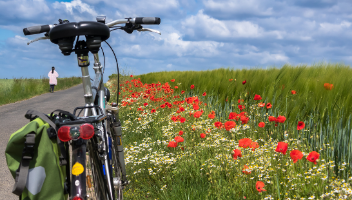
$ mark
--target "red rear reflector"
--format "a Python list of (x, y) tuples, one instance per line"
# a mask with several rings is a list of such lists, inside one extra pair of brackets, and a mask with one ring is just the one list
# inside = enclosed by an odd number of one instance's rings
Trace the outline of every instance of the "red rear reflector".
[(72, 199), (75, 200), (83, 200), (81, 197), (77, 196), (76, 196)]
[(80, 138), (87, 140), (93, 137), (94, 135), (94, 126), (90, 124), (87, 123), (80, 126)]
[(68, 126), (63, 126), (59, 128), (58, 132), (58, 136), (61, 141), (66, 142), (71, 140), (70, 133), (70, 127)]

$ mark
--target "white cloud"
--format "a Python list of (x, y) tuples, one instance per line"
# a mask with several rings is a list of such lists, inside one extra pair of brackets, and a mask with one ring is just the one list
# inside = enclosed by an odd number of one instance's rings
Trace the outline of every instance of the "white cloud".
[(214, 15), (223, 16), (229, 16), (245, 14), (247, 15), (264, 16), (269, 16), (273, 14), (273, 8), (263, 4), (267, 3), (260, 0), (244, 0), (246, 1), (240, 0), (205, 0), (203, 1), (205, 8), (206, 11), (215, 12), (217, 13)]
[(11, 0), (9, 1), (0, 1), (0, 16), (13, 19), (15, 18), (16, 20), (21, 19), (31, 19), (36, 17), (41, 16), (44, 14), (49, 14), (50, 10), (45, 1), (46, 0)]
[(260, 64), (277, 63), (288, 62), (289, 58), (283, 54), (277, 54), (268, 52), (264, 52), (259, 54), (259, 57), (261, 57), (260, 61), (262, 63)]
[(17, 45), (24, 46), (28, 44), (26, 43), (30, 40), (28, 38), (17, 35), (14, 36), (16, 37), (10, 38), (9, 37), (8, 42), (12, 45)]
[(74, 15), (73, 10), (74, 9), (76, 9), (80, 13), (84, 13), (84, 12), (88, 13), (93, 16), (97, 16), (98, 15), (96, 11), (89, 5), (85, 3), (84, 3), (80, 0), (74, 0), (70, 2), (54, 2), (53, 4), (53, 8), (58, 9), (59, 9), (64, 7), (66, 12), (71, 13), (69, 14)]
[(347, 21), (343, 21), (339, 24), (327, 23), (322, 23), (318, 24), (320, 25), (320, 30), (327, 32), (337, 32), (342, 31), (342, 30), (350, 27), (351, 25), (351, 23)]
[(167, 64), (166, 68), (167, 67), (168, 68), (172, 68), (172, 64)]
[[(175, 17), (175, 15), (179, 15), (181, 12), (180, 8), (180, 4), (178, 0), (155, 0), (141, 1), (121, 0), (117, 1), (105, 0), (83, 0), (91, 4), (98, 4), (102, 2), (111, 8), (114, 8), (115, 12), (117, 18), (136, 17), (157, 17), (164, 16)], [(113, 18), (112, 16), (109, 17)]]
[(252, 22), (248, 21), (222, 20), (215, 19), (203, 13), (203, 10), (200, 10), (195, 16), (191, 16), (182, 23), (182, 27), (186, 34), (193, 37), (199, 37), (199, 34), (208, 39), (223, 38), (255, 38), (263, 36), (263, 29), (256, 24)]

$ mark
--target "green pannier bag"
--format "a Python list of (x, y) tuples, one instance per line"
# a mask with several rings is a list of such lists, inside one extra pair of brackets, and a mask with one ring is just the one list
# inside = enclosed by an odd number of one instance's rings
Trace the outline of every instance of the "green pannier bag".
[(26, 114), (25, 117), (31, 120), (29, 123), (11, 135), (5, 151), (7, 164), (10, 171), (15, 180), (15, 184), (12, 192), (17, 195), (23, 200), (50, 199), (57, 200), (68, 199), (68, 195), (67, 174), (70, 173), (66, 171), (67, 157), (64, 144), (56, 136), (56, 126), (47, 115), (30, 109)]

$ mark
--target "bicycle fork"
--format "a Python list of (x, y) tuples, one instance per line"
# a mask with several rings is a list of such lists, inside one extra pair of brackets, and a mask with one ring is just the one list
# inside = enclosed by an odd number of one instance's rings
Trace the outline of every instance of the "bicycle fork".
[(120, 164), (122, 174), (122, 178), (121, 183), (115, 183), (115, 181), (114, 180), (114, 185), (118, 185), (119, 184), (123, 185), (123, 186), (128, 184), (126, 176), (126, 171), (125, 167), (124, 154), (122, 140), (121, 135), (122, 137), (122, 129), (121, 124), (119, 120), (116, 121), (118, 122), (114, 122), (113, 125), (114, 133), (115, 131), (114, 140), (116, 141), (117, 145), (117, 154), (118, 160)]

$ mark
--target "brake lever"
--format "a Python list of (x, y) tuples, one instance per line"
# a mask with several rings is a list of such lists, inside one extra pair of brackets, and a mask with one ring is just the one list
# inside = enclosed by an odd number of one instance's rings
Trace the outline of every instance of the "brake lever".
[(135, 29), (140, 32), (143, 31), (148, 31), (152, 32), (157, 33), (160, 35), (161, 35), (161, 32), (153, 29), (145, 28), (141, 28), (139, 29)]
[(47, 36), (43, 37), (40, 37), (35, 39), (28, 42), (27, 41), (27, 45), (28, 45), (37, 41), (42, 40), (49, 39), (51, 39)]

